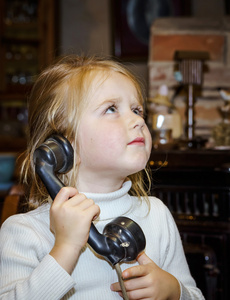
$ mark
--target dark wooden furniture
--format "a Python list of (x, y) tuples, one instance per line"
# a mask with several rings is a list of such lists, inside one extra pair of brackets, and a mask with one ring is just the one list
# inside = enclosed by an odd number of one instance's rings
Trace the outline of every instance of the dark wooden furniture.
[(178, 226), (184, 245), (185, 251), (191, 271), (198, 285), (202, 290), (207, 300), (225, 300), (230, 299), (230, 288), (229, 284), (230, 280), (230, 258), (229, 254), (230, 244), (230, 150), (187, 150), (183, 151), (177, 150), (162, 151), (152, 151), (150, 162), (150, 166), (152, 170), (152, 185), (151, 194), (156, 196), (162, 200), (168, 207), (172, 213)]
[(30, 1), (26, 0), (1, 0), (0, 3), (0, 151), (8, 151), (21, 152), (26, 146), (25, 133), (27, 121), (26, 100), (35, 78), (42, 69), (51, 63), (56, 54), (56, 41), (57, 15), (58, 1), (52, 0), (34, 0)]
[(20, 185), (14, 185), (10, 190), (8, 194), (6, 194), (2, 207), (2, 208), (0, 211), (0, 227), (4, 221), (9, 217), (22, 211), (21, 207), (24, 197), (24, 190), (22, 186)]

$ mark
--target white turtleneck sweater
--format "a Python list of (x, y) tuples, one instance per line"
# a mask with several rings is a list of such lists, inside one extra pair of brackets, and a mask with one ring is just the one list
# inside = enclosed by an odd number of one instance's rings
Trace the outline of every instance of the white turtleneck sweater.
[[(100, 300), (121, 299), (117, 293), (110, 290), (110, 285), (118, 281), (116, 272), (104, 258), (100, 257), (87, 245), (83, 248), (76, 266), (71, 276), (49, 255), (54, 243), (54, 235), (50, 232), (49, 219), (50, 204), (46, 204), (34, 210), (24, 214), (14, 215), (5, 221), (0, 231), (0, 299), (44, 300), (69, 299), (91, 300), (96, 299)], [(199, 289), (196, 288), (195, 283), (190, 274), (183, 250), (180, 237), (173, 219), (165, 205), (158, 198), (150, 197), (151, 208), (148, 215), (148, 208), (145, 202), (141, 204), (137, 198), (127, 195), (132, 183), (129, 181), (124, 183), (121, 189), (115, 192), (103, 194), (84, 193), (88, 198), (92, 198), (100, 207), (101, 211), (99, 219), (94, 223), (100, 233), (102, 232), (106, 224), (118, 216), (126, 216), (132, 219), (140, 225), (146, 237), (146, 254), (161, 268), (172, 274), (178, 279), (181, 289), (181, 299), (204, 299)], [(138, 263), (137, 262), (121, 263), (122, 270), (126, 269)]]

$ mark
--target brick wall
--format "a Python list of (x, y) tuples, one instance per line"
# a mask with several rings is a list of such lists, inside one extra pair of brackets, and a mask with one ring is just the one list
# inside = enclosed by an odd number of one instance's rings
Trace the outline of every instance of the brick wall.
[[(210, 136), (212, 128), (221, 121), (217, 108), (223, 105), (223, 101), (221, 98), (217, 89), (219, 86), (230, 90), (230, 17), (225, 17), (220, 19), (188, 18), (164, 18), (156, 20), (151, 29), (149, 56), (148, 66), (149, 72), (149, 97), (155, 97), (158, 87), (163, 84), (167, 85), (172, 96), (178, 83), (174, 77), (174, 70), (176, 63), (174, 60), (174, 54), (176, 50), (191, 51), (208, 51), (211, 59), (205, 62), (205, 68), (204, 77), (202, 88), (202, 94), (197, 98), (195, 107), (196, 121), (196, 126), (195, 135), (201, 135)], [(184, 115), (186, 100), (186, 93), (182, 93), (175, 99), (175, 103), (183, 119), (185, 119)]]

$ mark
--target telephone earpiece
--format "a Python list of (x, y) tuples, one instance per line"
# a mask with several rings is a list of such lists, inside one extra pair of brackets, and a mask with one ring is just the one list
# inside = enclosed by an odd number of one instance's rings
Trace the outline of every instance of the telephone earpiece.
[(59, 191), (64, 185), (55, 174), (58, 173), (66, 173), (71, 170), (73, 166), (73, 162), (74, 154), (72, 146), (67, 139), (60, 135), (55, 134), (50, 137), (42, 144), (35, 150), (33, 157), (34, 162), (35, 166), (35, 170), (44, 184), (53, 201)]
[[(131, 261), (135, 259), (140, 252), (144, 250), (146, 242), (145, 237), (139, 225), (132, 220), (126, 217), (118, 217), (106, 225), (103, 231), (103, 234), (100, 234), (92, 222), (91, 225), (88, 242), (91, 247), (100, 255), (104, 256), (108, 260), (114, 265), (115, 265), (121, 261)], [(35, 170), (41, 179), (52, 199), (54, 199), (59, 191), (64, 185), (60, 179), (56, 175), (56, 173), (66, 173), (72, 168), (73, 164), (74, 151), (68, 140), (62, 136), (57, 134), (50, 137), (34, 151), (34, 157)]]

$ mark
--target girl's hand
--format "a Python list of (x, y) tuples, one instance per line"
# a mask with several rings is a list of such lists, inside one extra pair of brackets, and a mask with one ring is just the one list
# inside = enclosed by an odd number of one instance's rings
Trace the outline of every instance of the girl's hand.
[(63, 187), (55, 198), (50, 210), (50, 227), (55, 236), (55, 244), (50, 253), (67, 272), (71, 273), (80, 254), (81, 249), (87, 242), (89, 236), (89, 232), (92, 220), (98, 216), (100, 212), (99, 208), (92, 199), (87, 199), (85, 195), (78, 193), (77, 189), (70, 187)]
[[(139, 266), (135, 266), (123, 271), (122, 276), (124, 280), (125, 286), (129, 299), (148, 299), (175, 300), (179, 300), (180, 296), (180, 287), (178, 282), (176, 278), (167, 272), (158, 267), (145, 253), (142, 253), (137, 259)], [(118, 292), (122, 297), (121, 289), (119, 283), (115, 283), (111, 285), (111, 290)]]

